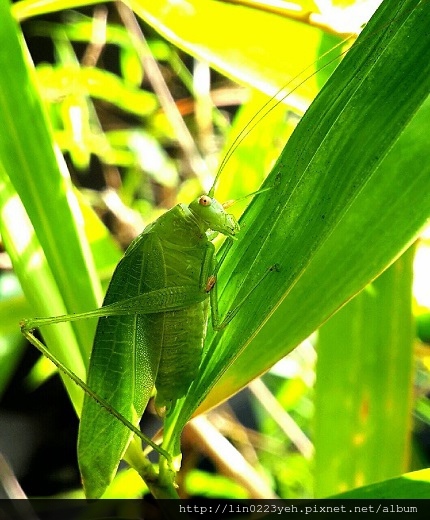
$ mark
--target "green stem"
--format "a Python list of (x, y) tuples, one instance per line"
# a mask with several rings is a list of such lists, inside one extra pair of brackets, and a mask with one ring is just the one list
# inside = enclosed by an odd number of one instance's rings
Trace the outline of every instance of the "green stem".
[(173, 408), (172, 413), (165, 417), (164, 422), (163, 440), (162, 447), (170, 456), (170, 460), (161, 457), (159, 465), (160, 471), (159, 478), (161, 483), (164, 485), (168, 485), (174, 483), (177, 471), (180, 469), (182, 455), (180, 449), (177, 432), (177, 418), (175, 414), (175, 408)]
[[(169, 481), (160, 478), (153, 465), (143, 454), (141, 444), (135, 436), (130, 444), (124, 457), (128, 464), (135, 469), (146, 484), (152, 495), (157, 499), (180, 499), (172, 479)], [(160, 459), (160, 467), (167, 462), (165, 458), (161, 456)]]

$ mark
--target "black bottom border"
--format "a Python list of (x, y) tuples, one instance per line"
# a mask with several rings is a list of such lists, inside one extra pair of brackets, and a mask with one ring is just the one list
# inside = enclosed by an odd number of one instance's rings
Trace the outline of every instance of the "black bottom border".
[(182, 520), (204, 518), (215, 518), (226, 520), (239, 520), (265, 518), (270, 519), (287, 517), (293, 519), (348, 517), (362, 518), (366, 515), (375, 515), (379, 518), (403, 518), (407, 514), (410, 519), (418, 520), (430, 518), (430, 499), (370, 499), (270, 500), (225, 500), (221, 499), (163, 500), (144, 499), (140, 500), (111, 499), (94, 501), (61, 499), (49, 499), (41, 498), (25, 500), (0, 500), (0, 520), (145, 520)]

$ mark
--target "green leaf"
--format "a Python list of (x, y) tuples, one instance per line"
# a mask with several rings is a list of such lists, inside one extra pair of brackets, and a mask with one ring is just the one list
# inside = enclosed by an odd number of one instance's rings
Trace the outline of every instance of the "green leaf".
[[(221, 269), (219, 279), (220, 308), (222, 315), (259, 280), (271, 265), (280, 264), (280, 272), (270, 274), (245, 303), (232, 323), (225, 331), (215, 334), (209, 329), (201, 378), (192, 387), (182, 407), (178, 430), (216, 381), (216, 386), (200, 410), (210, 407), (231, 395), (290, 351), (343, 304), (386, 268), (412, 241), (426, 221), (430, 210), (429, 172), (424, 159), (428, 145), (429, 103), (423, 106), (382, 165), (383, 158), (428, 95), (430, 87), (430, 65), (425, 56), (430, 40), (426, 22), (427, 3), (416, 1), (399, 3), (388, 0), (384, 2), (352, 50), (330, 79), (293, 134), (265, 185), (274, 188), (255, 198), (241, 220), (242, 233)], [(279, 309), (251, 343), (261, 325), (280, 304)]]
[[(216, 1), (188, 0), (167, 3), (163, 0), (153, 0), (149, 2), (138, 0), (133, 0), (130, 5), (134, 12), (148, 23), (164, 37), (186, 52), (205, 62), (236, 81), (255, 87), (271, 96), (303, 72), (303, 63), (311, 64), (296, 83), (298, 87), (294, 95), (290, 97), (290, 102), (303, 111), (318, 92), (320, 77), (313, 75), (323, 63), (314, 63), (319, 56), (319, 47), (324, 48), (327, 37), (332, 42), (333, 35), (329, 36), (320, 28), (271, 13)], [(43, 13), (95, 3), (95, 1), (67, 0), (45, 0), (35, 3), (31, 0), (25, 0), (15, 5), (13, 11), (16, 17), (20, 20)], [(324, 57), (324, 63), (331, 64), (335, 62), (338, 53), (334, 52)], [(281, 45), (279, 35), (282, 35)]]
[[(0, 123), (3, 130), (0, 136), (0, 230), (25, 294), (32, 306), (32, 315), (52, 315), (89, 309), (97, 307), (101, 291), (82, 225), (82, 218), (65, 165), (56, 150), (39, 95), (33, 80), (32, 66), (21, 47), (20, 30), (11, 16), (9, 1), (0, 0), (0, 16), (2, 23), (0, 34), (0, 64), (2, 72), (0, 80)], [(64, 324), (45, 331), (45, 339), (59, 358), (83, 378), (90, 350), (94, 324), (86, 320), (70, 326)], [(74, 403), (78, 409), (82, 395), (73, 383), (68, 382), (69, 391), (75, 396)]]
[(141, 117), (147, 116), (157, 108), (157, 103), (153, 94), (136, 88), (128, 84), (115, 74), (94, 67), (62, 66), (54, 67), (44, 64), (37, 68), (38, 79), (42, 87), (54, 98), (73, 94), (88, 95), (114, 104), (124, 110)]
[(418, 316), (417, 317), (417, 334), (421, 341), (428, 343), (430, 343), (430, 315), (429, 313), (425, 313)]
[(347, 304), (320, 329), (318, 339), (317, 380), (315, 390), (315, 419), (314, 423), (315, 465), (315, 497), (326, 497), (335, 493), (392, 477), (401, 474), (408, 468), (409, 454), (410, 417), (412, 404), (413, 327), (411, 294), (414, 247), (405, 253), (373, 283)]
[(338, 499), (369, 499), (373, 498), (388, 499), (428, 499), (430, 492), (430, 470), (427, 469), (405, 474), (398, 478), (388, 480), (357, 489), (331, 497)]
[[(279, 89), (292, 82), (298, 87), (289, 101), (298, 108), (304, 109), (319, 91), (318, 77), (313, 74), (322, 66), (322, 62), (315, 63), (319, 56), (319, 46), (323, 44), (326, 34), (319, 28), (260, 10), (216, 1), (188, 0), (167, 5), (163, 0), (154, 0), (150, 2), (135, 0), (129, 3), (133, 10), (167, 39), (183, 50), (203, 61), (210, 63), (212, 67), (236, 81), (256, 88), (270, 96), (275, 95)], [(335, 61), (336, 51), (325, 57), (324, 63)], [(303, 63), (312, 64), (303, 72)]]
[(247, 492), (242, 486), (226, 476), (209, 473), (196, 469), (187, 473), (185, 485), (188, 493), (191, 496), (196, 496), (208, 498), (216, 498), (245, 499), (249, 496)]
[(21, 335), (14, 324), (19, 320), (20, 316), (16, 314), (20, 310), (26, 310), (21, 289), (15, 275), (6, 271), (0, 274), (0, 399), (12, 376), (14, 371), (22, 356), (24, 343)]

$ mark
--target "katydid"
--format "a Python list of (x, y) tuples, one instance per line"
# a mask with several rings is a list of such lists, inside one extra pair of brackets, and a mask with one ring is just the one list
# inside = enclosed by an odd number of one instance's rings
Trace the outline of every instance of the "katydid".
[[(221, 320), (218, 311), (216, 292), (216, 274), (221, 262), (216, 263), (215, 248), (211, 240), (219, 232), (232, 241), (240, 229), (235, 218), (213, 197), (215, 182), (208, 194), (200, 196), (188, 205), (179, 204), (150, 224), (130, 245), (114, 273), (101, 308), (91, 312), (56, 317), (24, 320), (20, 328), (28, 339), (80, 385), (86, 392), (80, 425), (78, 448), (80, 467), (84, 484), (97, 472), (98, 458), (105, 469), (107, 457), (111, 460), (107, 477), (100, 475), (100, 490), (108, 484), (133, 435), (137, 434), (168, 459), (170, 455), (140, 434), (136, 428), (155, 386), (155, 407), (160, 416), (168, 414), (174, 402), (184, 396), (199, 370), (208, 314), (209, 298), (214, 330), (223, 329), (237, 313), (240, 303)], [(88, 379), (86, 385), (57, 363), (31, 332), (34, 327), (92, 317), (99, 317), (90, 364)], [(106, 409), (122, 422), (121, 439), (101, 441), (110, 448), (95, 453), (87, 467), (83, 453), (92, 448), (97, 437), (110, 429), (111, 418)]]
[[(215, 187), (220, 171), (207, 195), (201, 195), (188, 206), (179, 204), (148, 226), (130, 246), (115, 271), (102, 307), (92, 312), (57, 317), (26, 320), (22, 325), (22, 330), (28, 339), (45, 353), (47, 349), (30, 333), (33, 328), (55, 323), (95, 317), (99, 318), (87, 383), (82, 382), (61, 366), (86, 392), (80, 426), (78, 445), (79, 461), (84, 485), (89, 496), (96, 497), (100, 496), (112, 478), (135, 433), (149, 442), (136, 428), (154, 388), (156, 392), (155, 405), (160, 416), (168, 415), (177, 400), (185, 395), (199, 370), (210, 302), (213, 327), (219, 331), (232, 320), (240, 307), (240, 302), (221, 319), (218, 312), (216, 275), (228, 251), (228, 246), (218, 264), (215, 257), (215, 248), (211, 241), (215, 233), (224, 234), (231, 245), (240, 228), (234, 217), (226, 212), (227, 208), (214, 199)], [(170, 454), (152, 443), (151, 444), (171, 465)], [(255, 285), (250, 287), (243, 302), (263, 279), (265, 275)], [(276, 265), (267, 267), (266, 274), (278, 269)]]

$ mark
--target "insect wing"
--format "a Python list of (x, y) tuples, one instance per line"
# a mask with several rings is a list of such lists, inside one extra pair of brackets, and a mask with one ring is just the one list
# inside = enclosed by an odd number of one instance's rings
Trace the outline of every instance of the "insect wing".
[[(128, 315), (103, 317), (99, 319), (91, 357), (88, 379), (88, 384), (92, 389), (132, 423), (137, 425), (151, 395), (159, 364), (161, 345), (161, 338), (148, 338), (145, 325), (148, 316), (132, 313)], [(78, 457), (84, 486), (87, 497), (100, 497), (112, 479), (132, 437), (132, 432), (91, 398), (86, 395), (80, 425), (78, 445)], [(104, 301), (106, 305), (138, 295), (152, 289), (147, 279), (160, 283), (163, 273), (162, 251), (157, 237), (152, 233), (144, 232), (134, 241), (117, 267), (112, 278)]]

